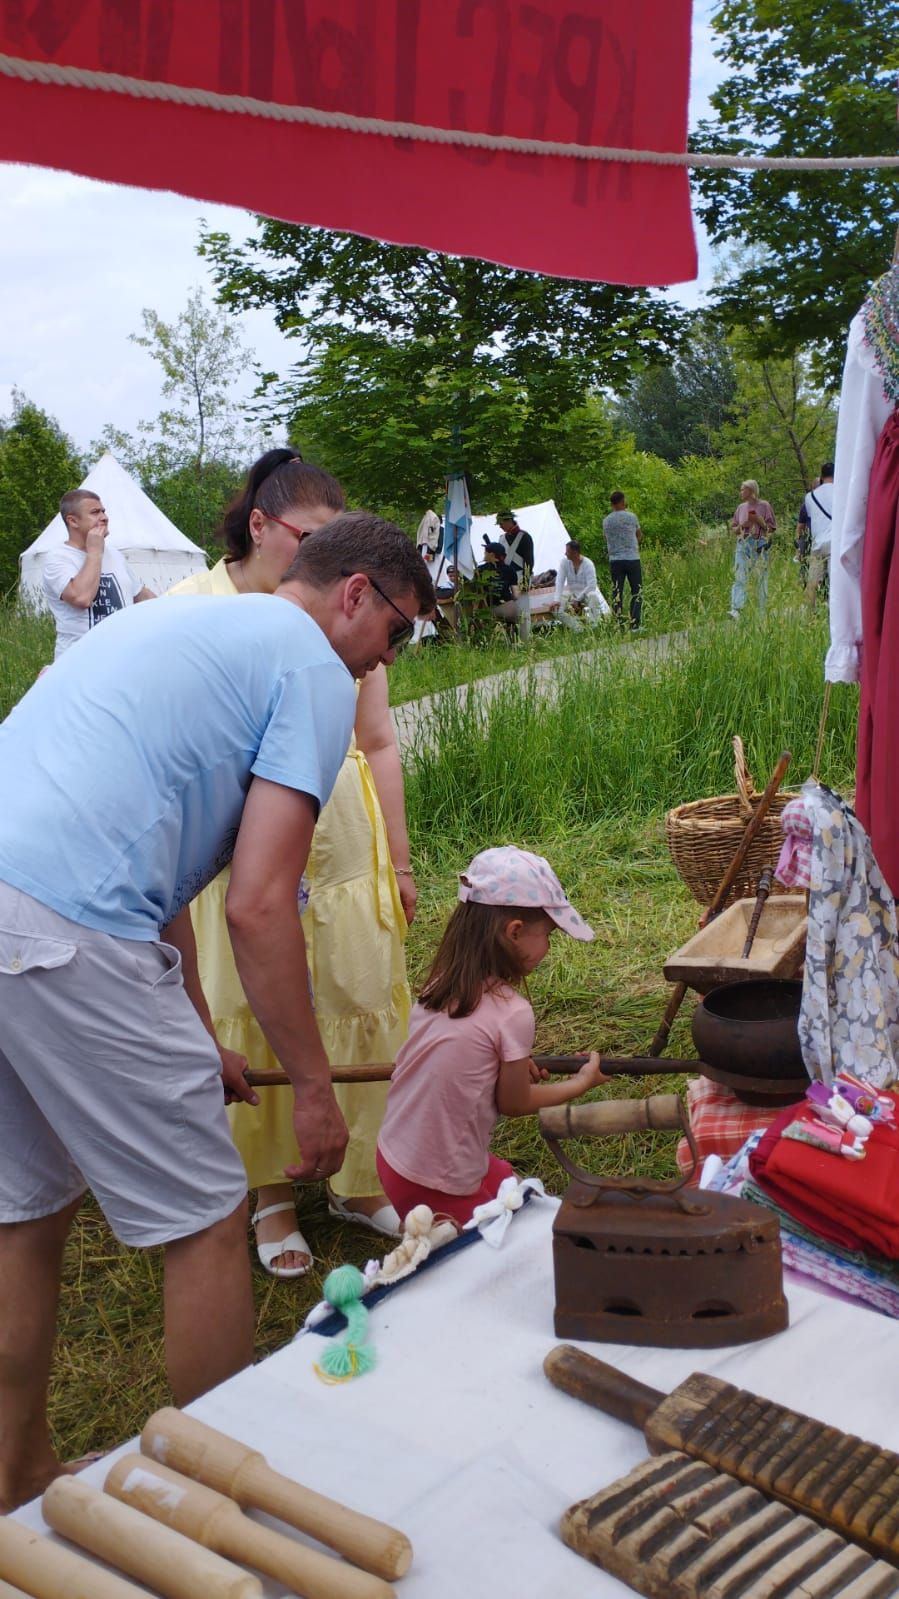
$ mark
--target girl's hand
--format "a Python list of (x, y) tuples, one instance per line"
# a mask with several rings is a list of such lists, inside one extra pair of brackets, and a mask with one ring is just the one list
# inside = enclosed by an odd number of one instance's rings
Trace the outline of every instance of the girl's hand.
[(547, 1069), (539, 1067), (533, 1059), (529, 1059), (529, 1072), (531, 1083), (538, 1083), (548, 1080), (551, 1075)]
[(604, 1076), (601, 1070), (600, 1056), (598, 1052), (594, 1051), (589, 1054), (586, 1064), (575, 1074), (579, 1093), (583, 1093), (601, 1084), (610, 1081), (608, 1077)]

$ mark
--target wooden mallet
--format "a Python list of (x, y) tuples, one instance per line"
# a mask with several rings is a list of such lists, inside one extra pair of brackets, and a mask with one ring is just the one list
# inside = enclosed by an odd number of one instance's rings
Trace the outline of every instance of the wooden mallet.
[(13, 1585), (7, 1590), (12, 1596), (23, 1592), (32, 1599), (147, 1599), (146, 1589), (98, 1566), (77, 1553), (7, 1516), (0, 1518), (0, 1577)]
[(362, 1569), (391, 1581), (403, 1576), (412, 1562), (412, 1545), (403, 1532), (318, 1493), (271, 1468), (259, 1452), (175, 1408), (167, 1406), (150, 1417), (141, 1434), (141, 1452), (235, 1500), (240, 1507), (257, 1509), (285, 1522), (331, 1548)]
[(142, 1582), (168, 1599), (262, 1599), (263, 1587), (258, 1578), (187, 1537), (147, 1517), (134, 1508), (88, 1486), (76, 1476), (61, 1476), (50, 1485), (42, 1498), (43, 1517), (54, 1530), (82, 1548)]
[(382, 1579), (249, 1519), (233, 1500), (174, 1471), (145, 1455), (128, 1455), (113, 1464), (105, 1483), (106, 1492), (223, 1556), (254, 1567), (308, 1599), (395, 1599), (394, 1590)]

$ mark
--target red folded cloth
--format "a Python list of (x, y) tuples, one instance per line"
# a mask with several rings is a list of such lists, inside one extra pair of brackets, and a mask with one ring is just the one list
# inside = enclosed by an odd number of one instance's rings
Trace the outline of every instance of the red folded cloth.
[(784, 1129), (796, 1120), (813, 1118), (811, 1106), (789, 1106), (769, 1128), (749, 1159), (750, 1173), (761, 1189), (793, 1217), (823, 1238), (852, 1250), (875, 1251), (891, 1259), (899, 1259), (899, 1129), (876, 1123), (862, 1160), (854, 1161), (781, 1136)]

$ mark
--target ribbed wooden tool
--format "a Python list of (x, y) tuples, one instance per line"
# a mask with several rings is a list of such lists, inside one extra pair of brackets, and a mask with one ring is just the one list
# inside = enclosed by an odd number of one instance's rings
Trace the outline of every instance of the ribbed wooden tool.
[(49, 1526), (75, 1544), (149, 1586), (166, 1599), (235, 1599), (262, 1599), (263, 1589), (258, 1578), (212, 1551), (71, 1476), (62, 1476), (52, 1483), (43, 1496), (42, 1512)]
[(272, 1577), (306, 1599), (395, 1599), (395, 1590), (379, 1578), (248, 1518), (233, 1500), (166, 1467), (144, 1455), (128, 1455), (115, 1462), (105, 1481), (106, 1492), (227, 1558), (244, 1563)]
[(32, 1599), (147, 1599), (147, 1591), (124, 1578), (99, 1566), (75, 1552), (9, 1517), (0, 1517), (0, 1577), (15, 1585), (9, 1590), (14, 1596), (21, 1590)]
[(408, 1570), (412, 1559), (412, 1544), (402, 1531), (320, 1494), (271, 1468), (261, 1453), (173, 1407), (165, 1407), (149, 1418), (141, 1437), (141, 1452), (234, 1500), (241, 1507), (261, 1510), (326, 1544), (364, 1570), (390, 1581), (400, 1577)]
[(681, 1453), (668, 1453), (639, 1467), (590, 1498), (572, 1507), (562, 1518), (561, 1533), (566, 1544), (651, 1599), (826, 1599), (895, 1599), (899, 1586), (896, 1571), (806, 1517), (766, 1500), (761, 1493)]
[(808, 1515), (895, 1566), (899, 1564), (899, 1455), (705, 1374), (693, 1374), (668, 1396), (626, 1376), (623, 1372), (569, 1345), (553, 1348), (544, 1361), (544, 1371), (554, 1385), (577, 1398), (643, 1429), (651, 1453), (678, 1449)]

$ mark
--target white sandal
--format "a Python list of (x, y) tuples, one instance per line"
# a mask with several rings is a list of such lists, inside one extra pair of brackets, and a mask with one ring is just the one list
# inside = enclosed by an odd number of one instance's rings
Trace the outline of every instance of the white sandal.
[[(298, 1228), (282, 1239), (266, 1242), (256, 1241), (256, 1249), (259, 1260), (266, 1272), (276, 1278), (293, 1279), (303, 1276), (311, 1269), (313, 1256), (308, 1243)], [(295, 1206), (292, 1200), (271, 1205), (253, 1213), (251, 1224), (255, 1227), (258, 1222), (276, 1213), (289, 1211), (295, 1213)], [(297, 1267), (275, 1267), (272, 1262), (289, 1251), (309, 1256), (309, 1264)]]
[(347, 1200), (336, 1195), (328, 1187), (327, 1194), (329, 1212), (332, 1217), (339, 1218), (368, 1229), (385, 1237), (397, 1237), (402, 1235), (402, 1222), (395, 1208), (387, 1202), (371, 1215), (352, 1209)]

